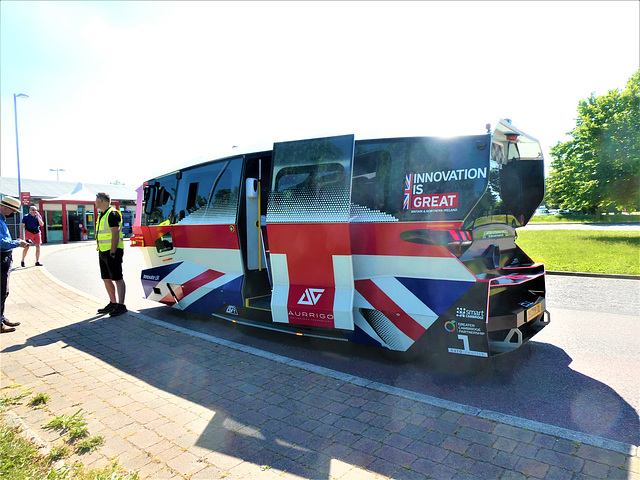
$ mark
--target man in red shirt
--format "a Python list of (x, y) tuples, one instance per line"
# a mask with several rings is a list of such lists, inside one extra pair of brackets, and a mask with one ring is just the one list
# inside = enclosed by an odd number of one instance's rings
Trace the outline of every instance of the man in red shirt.
[[(30, 243), (32, 242), (36, 248), (36, 266), (43, 266), (39, 261), (40, 255), (40, 246), (42, 242), (41, 237), (41, 232), (40, 227), (44, 227), (44, 223), (40, 214), (35, 206), (31, 206), (29, 213), (23, 216), (21, 224), (21, 237)], [(25, 259), (30, 246), (25, 246), (22, 256), (21, 266), (25, 268)]]

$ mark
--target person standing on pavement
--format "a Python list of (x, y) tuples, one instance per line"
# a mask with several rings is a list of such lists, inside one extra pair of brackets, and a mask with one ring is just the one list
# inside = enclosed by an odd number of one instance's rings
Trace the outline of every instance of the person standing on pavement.
[(20, 211), (20, 201), (12, 197), (4, 197), (0, 202), (0, 254), (1, 266), (0, 287), (1, 317), (1, 333), (13, 332), (20, 322), (11, 322), (4, 316), (5, 304), (6, 299), (9, 293), (9, 288), (8, 284), (12, 261), (12, 250), (17, 247), (24, 248), (29, 244), (21, 239), (12, 240), (5, 220)]
[[(29, 213), (23, 216), (21, 224), (21, 237), (25, 239), (29, 243), (33, 242), (36, 249), (36, 266), (43, 266), (39, 261), (40, 255), (40, 246), (42, 242), (41, 237), (41, 232), (40, 227), (44, 227), (44, 223), (40, 214), (35, 206), (31, 206)], [(24, 250), (22, 256), (21, 266), (25, 268), (25, 259), (29, 248), (29, 244)]]
[(111, 206), (111, 199), (109, 194), (101, 192), (96, 195), (96, 209), (102, 212), (99, 216), (96, 235), (97, 245), (101, 275), (110, 300), (109, 304), (97, 311), (104, 315), (108, 313), (113, 317), (126, 313), (125, 298), (126, 288), (122, 271), (122, 266), (124, 251), (122, 228), (122, 216), (120, 211)]

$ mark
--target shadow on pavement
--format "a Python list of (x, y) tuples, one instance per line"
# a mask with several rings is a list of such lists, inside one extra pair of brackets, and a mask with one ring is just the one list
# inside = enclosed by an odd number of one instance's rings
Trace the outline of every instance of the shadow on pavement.
[(189, 329), (253, 347), (276, 354), (322, 366), (377, 382), (451, 401), (506, 414), (635, 445), (640, 443), (640, 422), (637, 412), (609, 386), (571, 369), (572, 360), (565, 351), (553, 345), (532, 341), (513, 352), (484, 361), (458, 356), (441, 357), (433, 355), (424, 355), (404, 361), (401, 356), (390, 356), (383, 350), (352, 343), (328, 341), (307, 337), (299, 337), (237, 325), (202, 315), (195, 315), (160, 307), (142, 311), (148, 316)]
[[(385, 394), (192, 337), (151, 324), (130, 314), (115, 318), (95, 317), (29, 338), (25, 344), (4, 348), (3, 353), (60, 342), (89, 354), (155, 387), (215, 411), (215, 416), (198, 437), (197, 446), (259, 465), (266, 465), (308, 478), (330, 478), (332, 458), (363, 467), (385, 476), (393, 475), (399, 467), (374, 452), (350, 447), (359, 441), (376, 440), (371, 432), (389, 435), (384, 422), (402, 421), (406, 407), (386, 404), (380, 401)], [(401, 388), (637, 445), (639, 440), (639, 419), (635, 411), (610, 388), (569, 368), (571, 360), (564, 351), (551, 345), (533, 342), (510, 354), (472, 368), (453, 362), (436, 362), (433, 357), (418, 358), (414, 363), (390, 362), (379, 350), (358, 345), (307, 339), (231, 325), (214, 319), (174, 312), (165, 308), (155, 308), (143, 313), (187, 328), (233, 340), (238, 336), (250, 337), (251, 346), (281, 354), (285, 344), (287, 356)], [(445, 409), (414, 401), (411, 407), (425, 417), (437, 418)]]

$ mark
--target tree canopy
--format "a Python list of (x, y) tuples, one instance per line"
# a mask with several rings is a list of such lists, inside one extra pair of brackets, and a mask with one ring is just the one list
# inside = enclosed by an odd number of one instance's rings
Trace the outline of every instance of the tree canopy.
[(630, 77), (624, 90), (610, 90), (606, 95), (596, 96), (593, 92), (588, 99), (579, 102), (576, 126), (569, 134), (573, 139), (559, 143), (551, 149), (552, 162), (547, 184), (547, 202), (566, 209), (593, 212), (614, 207), (619, 209), (640, 210), (640, 69)]

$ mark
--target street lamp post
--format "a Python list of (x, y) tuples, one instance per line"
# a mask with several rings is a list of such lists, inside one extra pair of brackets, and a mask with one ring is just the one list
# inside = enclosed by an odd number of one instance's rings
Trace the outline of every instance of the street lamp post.
[(22, 203), (21, 194), (21, 183), (20, 170), (19, 149), (18, 132), (17, 109), (17, 105), (16, 98), (28, 98), (28, 94), (20, 93), (18, 94), (13, 94), (14, 100), (14, 109), (15, 131), (16, 143), (17, 165), (18, 192), (18, 197), (20, 198), (20, 202)]
[(59, 173), (60, 171), (64, 171), (66, 170), (59, 168), (61, 169), (50, 169), (50, 171), (54, 171), (56, 172), (56, 176), (58, 182), (59, 180)]

